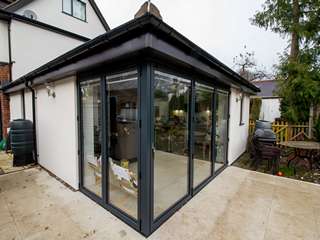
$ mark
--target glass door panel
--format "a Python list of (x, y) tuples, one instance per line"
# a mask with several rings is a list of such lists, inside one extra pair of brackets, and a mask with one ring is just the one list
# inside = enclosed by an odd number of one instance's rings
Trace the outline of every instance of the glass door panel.
[(154, 218), (156, 218), (162, 213), (188, 194), (188, 166), (189, 154), (188, 123), (190, 107), (190, 97), (191, 81), (172, 75), (155, 70), (154, 85), (154, 155), (153, 161), (154, 165)]
[(80, 83), (80, 95), (81, 117), (82, 121), (81, 130), (83, 139), (81, 139), (82, 143), (82, 179), (83, 187), (101, 197), (102, 193), (101, 178), (102, 178), (101, 171), (101, 144), (102, 140), (101, 121), (101, 104), (100, 83), (100, 79), (94, 79), (90, 80), (84, 81)]
[(216, 140), (215, 138), (216, 144), (216, 159), (214, 168), (216, 172), (218, 170), (225, 165), (227, 161), (228, 131), (228, 117), (229, 113), (228, 104), (229, 98), (227, 93), (217, 92), (216, 103)]
[(196, 83), (195, 88), (195, 108), (194, 125), (193, 132), (194, 156), (193, 169), (194, 167), (193, 186), (195, 187), (205, 180), (211, 176), (212, 164), (212, 111), (213, 103), (214, 89), (206, 85)]
[(139, 144), (138, 107), (138, 76), (137, 71), (130, 71), (124, 73), (107, 76), (106, 79), (108, 101), (108, 151), (109, 177), (109, 203), (123, 211), (137, 220), (138, 202), (138, 154)]

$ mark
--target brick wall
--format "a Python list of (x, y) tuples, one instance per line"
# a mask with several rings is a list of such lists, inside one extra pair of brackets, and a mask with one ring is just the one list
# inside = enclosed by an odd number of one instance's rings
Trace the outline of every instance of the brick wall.
[[(2, 118), (2, 129), (3, 137), (7, 137), (7, 128), (9, 127), (10, 115), (10, 111), (9, 96), (4, 94), (3, 92), (0, 92), (0, 99)], [(5, 66), (0, 66), (0, 84), (2, 84), (4, 82), (9, 81), (10, 77), (10, 72), (9, 65), (3, 65)]]

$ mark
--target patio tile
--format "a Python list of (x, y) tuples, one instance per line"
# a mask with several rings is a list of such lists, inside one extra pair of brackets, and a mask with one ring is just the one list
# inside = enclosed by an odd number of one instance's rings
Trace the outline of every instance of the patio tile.
[(14, 220), (12, 216), (9, 211), (7, 204), (4, 198), (3, 194), (0, 193), (0, 229), (2, 229), (7, 223), (11, 223), (15, 221)]
[(320, 239), (320, 207), (318, 208), (319, 207), (315, 207), (314, 210), (314, 214), (316, 222), (316, 224), (318, 232), (318, 239)]
[(88, 234), (101, 232), (107, 228), (113, 228), (117, 224), (119, 224), (120, 220), (110, 214), (106, 214), (106, 210), (101, 207), (85, 197), (84, 199), (79, 199), (62, 206), (61, 209), (71, 220), (77, 224), (82, 231)]
[[(147, 239), (156, 240), (177, 240), (184, 239), (207, 240), (265, 240), (278, 239), (293, 240), (300, 239), (313, 240), (320, 239), (320, 208), (318, 204), (320, 190), (314, 186), (304, 186), (300, 192), (300, 185), (290, 181), (288, 188), (282, 179), (264, 174), (253, 174), (249, 171), (232, 167), (220, 175), (177, 212), (155, 232)], [(7, 182), (13, 189), (8, 188), (0, 194), (0, 212), (9, 213), (7, 221), (1, 214), (0, 221), (5, 223), (0, 225), (0, 232), (17, 239), (35, 240), (52, 239), (87, 239), (92, 240), (99, 239), (127, 239), (133, 240), (145, 238), (127, 225), (81, 193), (72, 191), (43, 171), (33, 169), (13, 178), (12, 176), (0, 177), (0, 182)], [(0, 239), (5, 235), (0, 234)], [(24, 184), (27, 188), (21, 188)], [(11, 179), (15, 184), (10, 183)]]
[(312, 215), (307, 215), (307, 216), (299, 214), (292, 215), (285, 212), (272, 209), (270, 215), (268, 223), (267, 231), (265, 236), (265, 240), (278, 239), (292, 239), (294, 240), (299, 239), (314, 240), (318, 240), (318, 235), (317, 228), (315, 220)]
[(41, 171), (37, 168), (32, 168), (8, 174), (0, 175), (0, 192), (2, 192), (14, 190), (18, 190), (22, 188), (27, 184), (31, 182), (33, 182), (40, 176), (39, 174)]
[(79, 227), (64, 214), (62, 210), (55, 207), (50, 207), (46, 209), (42, 209), (31, 214), (23, 217), (19, 220), (17, 220), (17, 226), (21, 234), (24, 239), (79, 239), (83, 237), (85, 233), (81, 231)]
[(0, 240), (21, 240), (23, 239), (20, 235), (17, 229), (15, 224), (13, 223), (10, 223), (2, 225), (1, 223), (0, 230)]
[(236, 167), (231, 166), (227, 168), (221, 173), (224, 177), (228, 178), (229, 177), (239, 178), (237, 179), (241, 180), (245, 179), (249, 174), (250, 176), (251, 171), (246, 170), (244, 169), (240, 169)]
[(0, 229), (2, 229), (2, 227), (6, 224), (15, 222), (14, 221), (14, 220), (9, 211), (7, 210), (3, 210), (5, 211), (0, 211)]
[(266, 222), (262, 218), (259, 220), (251, 214), (232, 211), (227, 209), (216, 221), (216, 224), (209, 230), (211, 231), (206, 230), (206, 235), (200, 239), (210, 239), (212, 235), (216, 239), (231, 239), (231, 240), (235, 239), (258, 240), (263, 239), (264, 235), (264, 231), (266, 226)]
[(307, 193), (312, 194), (310, 193), (320, 194), (320, 188), (319, 184), (317, 184), (306, 182), (301, 181), (293, 179), (291, 179), (283, 177), (276, 177), (277, 179), (276, 184), (277, 182), (277, 186), (284, 187), (289, 189), (293, 191), (298, 191)]
[(277, 181), (277, 177), (275, 176), (263, 173), (252, 171), (246, 170), (250, 172), (247, 177), (247, 179), (249, 179), (260, 182), (265, 183), (273, 184)]
[(313, 215), (313, 211), (314, 203), (315, 200), (311, 194), (305, 192), (301, 192), (297, 190), (295, 191), (290, 191), (288, 188), (284, 187), (276, 187), (276, 188), (273, 201), (273, 209), (278, 210), (276, 211), (284, 212), (290, 215), (294, 215), (298, 214), (305, 215)]
[(8, 200), (7, 201), (8, 207), (11, 214), (17, 219), (19, 219), (36, 211), (38, 211), (49, 207), (53, 205), (54, 201), (44, 195), (43, 196), (39, 195), (34, 195), (36, 196), (28, 197), (21, 197), (20, 199)]

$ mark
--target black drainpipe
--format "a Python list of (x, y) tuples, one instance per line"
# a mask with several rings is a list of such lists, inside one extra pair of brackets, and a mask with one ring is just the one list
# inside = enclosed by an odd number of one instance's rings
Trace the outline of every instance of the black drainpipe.
[(13, 65), (12, 60), (12, 53), (11, 38), (11, 20), (9, 20), (8, 25), (8, 40), (9, 56), (9, 82), (12, 82), (12, 63)]
[(35, 101), (36, 97), (35, 94), (35, 90), (27, 83), (31, 83), (27, 81), (25, 81), (25, 86), (31, 91), (32, 95), (32, 109), (33, 127), (34, 148), (35, 162), (38, 163), (38, 159), (37, 142), (36, 123), (36, 112)]
[(26, 118), (25, 105), (25, 93), (24, 88), (21, 92), (22, 98), (22, 117), (25, 121)]

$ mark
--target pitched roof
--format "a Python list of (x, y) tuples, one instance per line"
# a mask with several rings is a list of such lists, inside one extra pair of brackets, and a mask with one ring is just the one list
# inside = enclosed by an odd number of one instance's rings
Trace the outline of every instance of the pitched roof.
[[(3, 8), (5, 9), (5, 10), (10, 12), (14, 12), (28, 4), (34, 1), (35, 0), (15, 0), (10, 4)], [(108, 30), (109, 32), (110, 28), (94, 0), (88, 0), (94, 10), (100, 21), (104, 27), (107, 32)]]
[(61, 34), (65, 36), (79, 40), (85, 42), (91, 39), (88, 38), (66, 30), (47, 24), (24, 16), (13, 13), (0, 9), (0, 19), (9, 21), (12, 19), (31, 25), (50, 31)]
[[(188, 53), (188, 57), (201, 61), (206, 67), (206, 69), (218, 69), (219, 72), (228, 77), (232, 81), (228, 84), (235, 84), (245, 89), (249, 89), (252, 92), (258, 92), (259, 88), (254, 85), (229, 68), (214, 57), (196, 45), (160, 19), (148, 13), (141, 17), (130, 21), (81, 45), (49, 62), (31, 72), (12, 82), (7, 85), (2, 86), (2, 90), (6, 91), (10, 89), (17, 89), (18, 86), (23, 85), (27, 81), (32, 81), (36, 78), (55, 72), (56, 70), (80, 61), (93, 55), (101, 52), (105, 48), (110, 48), (113, 46), (119, 46), (119, 44), (129, 38), (133, 39), (142, 34), (144, 34), (148, 37), (149, 32), (164, 37), (166, 41), (170, 42), (184, 51)], [(146, 39), (142, 39), (143, 45), (145, 49), (155, 48), (156, 50), (163, 51), (167, 49), (160, 43), (156, 47), (157, 41), (147, 41)], [(105, 54), (102, 56), (112, 57), (112, 54)], [(98, 61), (104, 61), (100, 57)], [(129, 48), (125, 46), (127, 52)], [(190, 61), (194, 62), (196, 61), (191, 59)]]
[(276, 91), (277, 89), (277, 84), (276, 80), (256, 80), (251, 82), (256, 86), (260, 88), (261, 92), (260, 92), (256, 95), (263, 97), (277, 97)]

